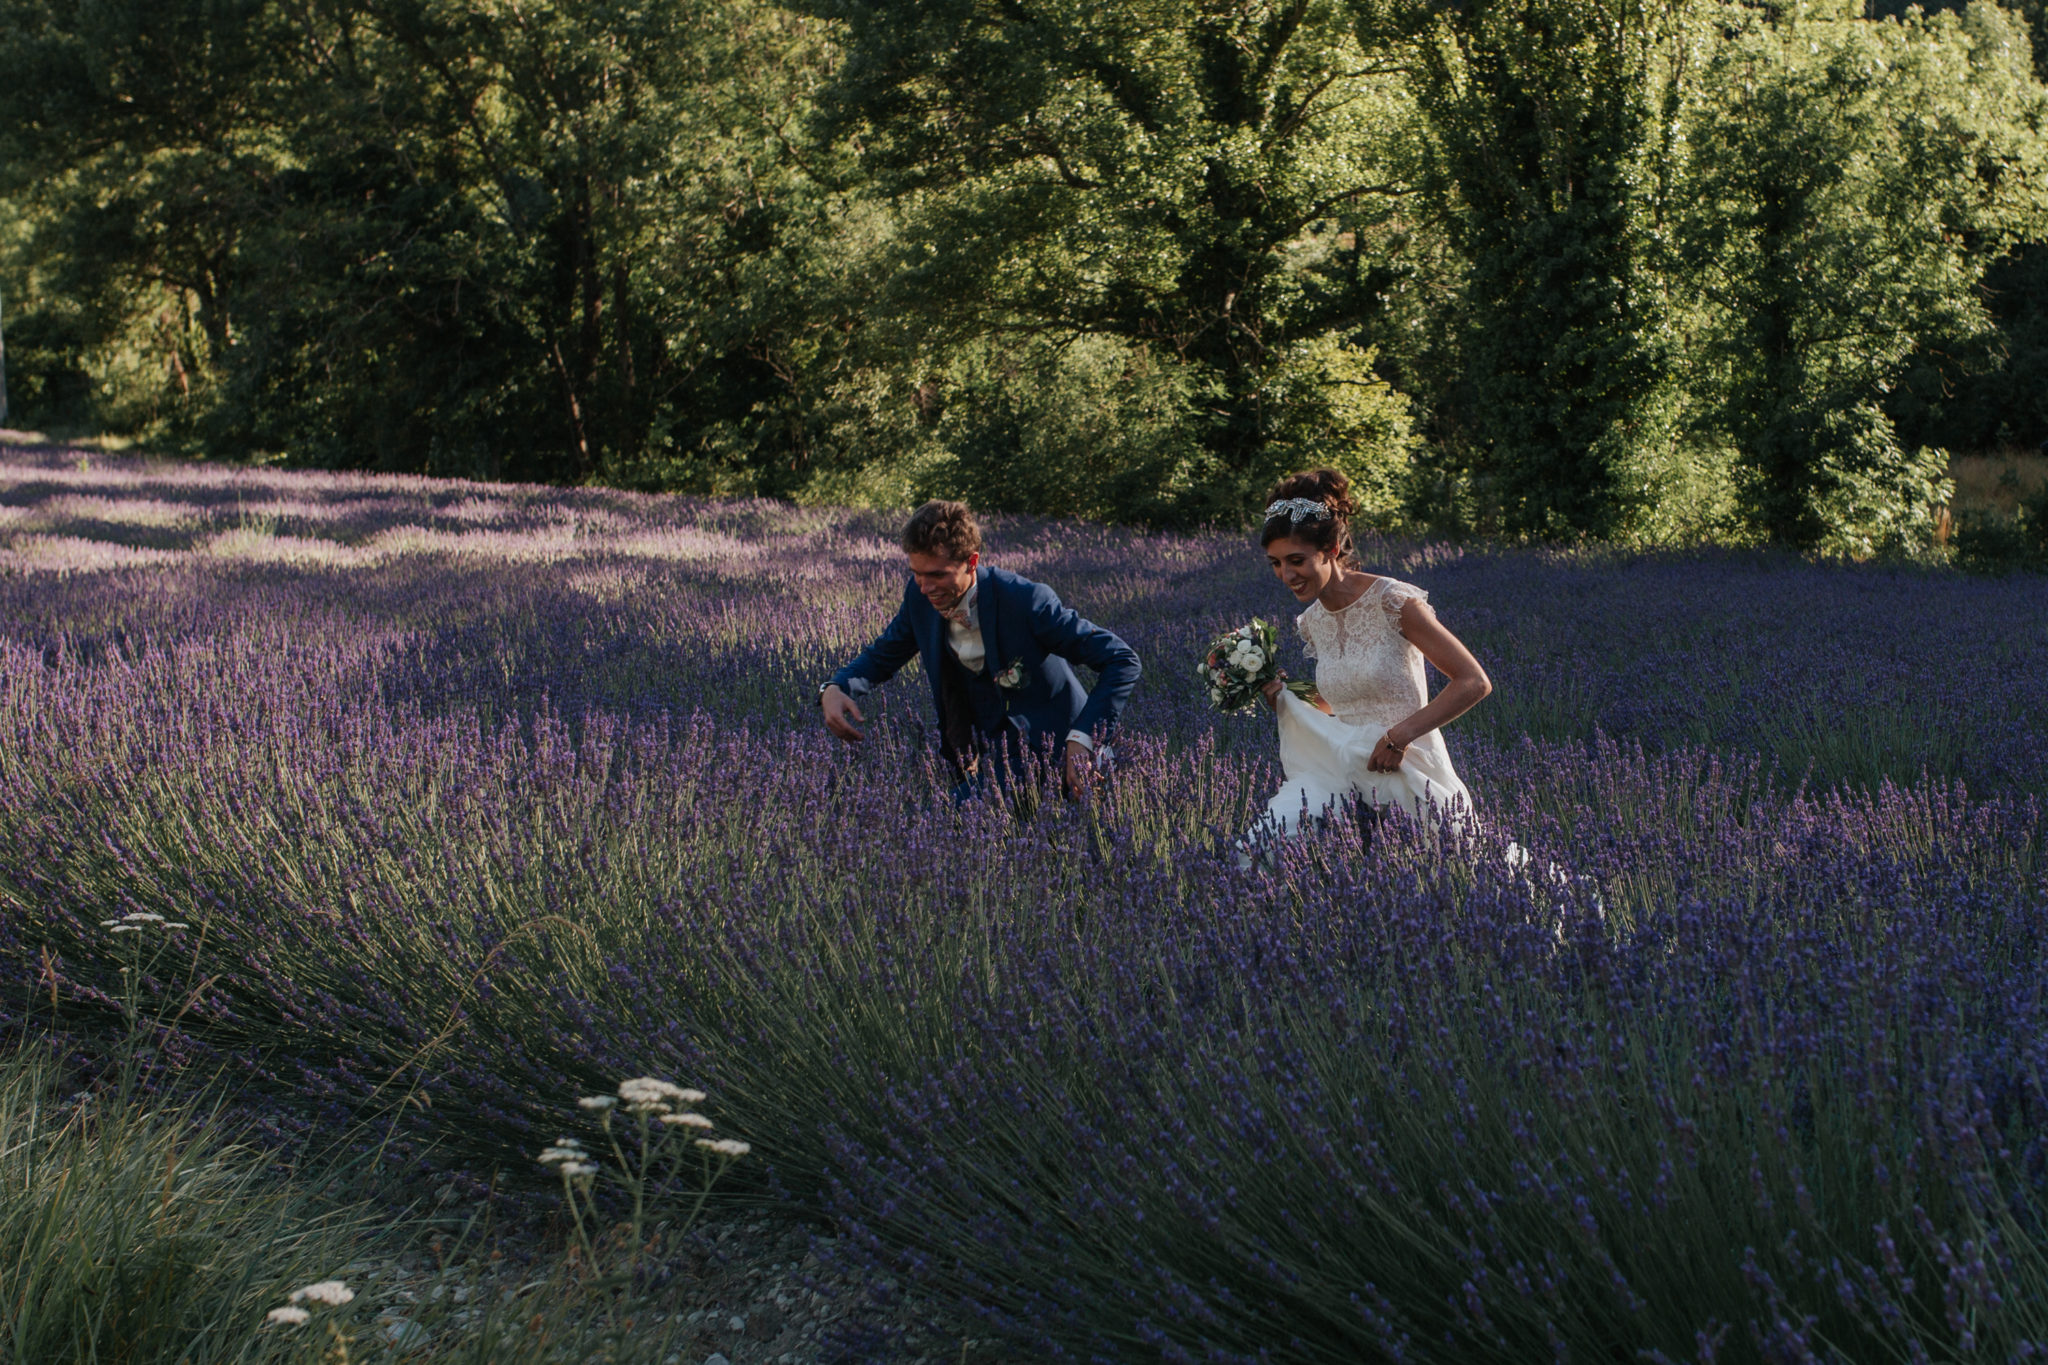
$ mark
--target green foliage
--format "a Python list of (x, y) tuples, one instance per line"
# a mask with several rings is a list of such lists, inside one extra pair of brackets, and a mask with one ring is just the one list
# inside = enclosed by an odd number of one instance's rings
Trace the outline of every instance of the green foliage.
[[(468, 1216), (425, 1216), (385, 1199), (365, 1199), (360, 1164), (346, 1160), (305, 1173), (287, 1171), (275, 1154), (241, 1141), (220, 1109), (109, 1090), (63, 1096), (56, 1069), (32, 1046), (0, 1056), (0, 1361), (140, 1365), (426, 1360), (501, 1365), (596, 1359), (653, 1365), (692, 1345), (683, 1317), (660, 1288), (592, 1274), (589, 1265), (564, 1258), (523, 1265), (514, 1284), (541, 1292), (502, 1301), (477, 1275), (490, 1264)], [(266, 1315), (299, 1287), (340, 1276), (354, 1283), (354, 1299), (338, 1309), (310, 1303), (311, 1323), (267, 1326)], [(659, 1223), (661, 1237), (637, 1238), (607, 1217), (591, 1229), (603, 1253), (628, 1255), (677, 1237), (688, 1220)], [(407, 1298), (372, 1287), (432, 1236), (440, 1249)], [(691, 1183), (659, 1199), (659, 1217), (690, 1207)], [(386, 1326), (392, 1309), (401, 1311), (402, 1331)]]
[(1953, 542), (1958, 563), (1974, 571), (1996, 573), (2017, 570), (2048, 571), (2048, 488), (2020, 501), (2012, 513), (1981, 512), (1959, 518)]
[(1960, 452), (1986, 452), (2009, 447), (2048, 448), (2048, 243), (2026, 242), (1988, 265), (1978, 288), (1993, 326), (1963, 338), (1937, 338), (1919, 345), (1885, 406), (1906, 443), (1939, 445)]
[(1169, 516), (1176, 500), (1203, 484), (1213, 459), (1190, 435), (1186, 419), (1192, 400), (1185, 371), (1148, 351), (1107, 337), (1079, 337), (1065, 344), (1036, 340), (1010, 351), (962, 347), (929, 388), (928, 428), (920, 434), (919, 446), (932, 452), (911, 486), (911, 497), (963, 496), (977, 506), (999, 511), (1053, 510), (1057, 515), (1101, 518)]
[(264, 1313), (297, 1285), (325, 1277), (378, 1241), (361, 1208), (334, 1201), (328, 1191), (276, 1177), (260, 1152), (237, 1143), (218, 1112), (169, 1104), (148, 1105), (115, 1095), (59, 1097), (54, 1070), (27, 1050), (0, 1057), (0, 1357), (12, 1361), (216, 1362), (247, 1359), (259, 1346)]
[(1696, 281), (1709, 306), (1702, 355), (1722, 378), (1714, 421), (1740, 449), (1745, 511), (1773, 541), (1861, 554), (1925, 543), (1946, 490), (1944, 451), (1906, 448), (1881, 404), (1923, 340), (1980, 336), (1990, 326), (1978, 288), (1986, 267), (2042, 210), (2042, 102), (2013, 22), (1995, 6), (1979, 3), (1965, 13), (1873, 23), (1821, 13), (1747, 22), (1716, 49), (1705, 82), (1727, 98), (1690, 122), (1695, 167), (1684, 234)]
[(1673, 447), (1680, 414), (1670, 287), (1660, 249), (1682, 154), (1676, 119), (1689, 100), (1694, 19), (1683, 4), (1661, 9), (1636, 0), (1537, 0), (1526, 4), (1487, 2), (1444, 11), (1418, 47), (1417, 99), (1428, 124), (1427, 198), (1467, 265), (1450, 324), (1461, 372), (1446, 395), (1443, 416), (1455, 462), (1472, 482), (1481, 524), (1521, 534), (1606, 536), (1625, 531), (1648, 504), (1641, 481), (1628, 478), (1631, 462), (1656, 461)]
[[(1139, 425), (1177, 402), (1176, 433), (1162, 444), (1142, 438), (1136, 465), (1111, 477), (1117, 491), (1067, 487), (1038, 507), (1087, 505), (1148, 520), (1241, 519), (1246, 501), (1277, 473), (1366, 439), (1369, 464), (1399, 445), (1387, 423), (1332, 415), (1352, 400), (1328, 392), (1361, 382), (1351, 361), (1339, 377), (1303, 385), (1327, 346), (1353, 334), (1375, 310), (1370, 270), (1357, 258), (1356, 228), (1385, 218), (1403, 187), (1382, 129), (1406, 119), (1395, 64), (1361, 46), (1347, 13), (1331, 3), (1020, 4), (949, 0), (908, 13), (895, 4), (830, 5), (846, 56), (820, 100), (823, 138), (859, 147), (858, 172), (899, 207), (902, 221), (884, 256), (878, 312), (915, 333), (917, 350), (962, 357), (954, 383), (988, 409), (959, 424), (959, 447), (946, 446), (967, 489), (990, 488), (1007, 501), (1042, 473), (1002, 467), (1045, 458), (1014, 432), (1020, 419), (1051, 417), (1053, 445), (1096, 422), (1096, 383), (1080, 382), (1071, 409), (1054, 416), (1008, 376), (1040, 375), (1024, 388), (1046, 396), (1062, 367), (1101, 365), (1099, 346), (1076, 361), (1055, 359), (1086, 338), (1115, 338), (1130, 355), (1127, 388)], [(942, 361), (909, 385), (938, 378), (940, 401), (956, 406)]]
[(16, 423), (127, 434), (169, 449), (342, 466), (876, 504), (954, 493), (991, 507), (1168, 524), (1241, 521), (1274, 475), (1317, 462), (1345, 466), (1369, 493), (1375, 519), (1544, 538), (1759, 539), (1855, 555), (1926, 544), (1944, 451), (2048, 439), (2048, 240), (2038, 6), (1871, 20), (1835, 7), (1700, 0), (1483, 0), (1443, 7), (1390, 0), (788, 0), (543, 3), (0, 0), (0, 262)]
[[(777, 250), (780, 221), (810, 211), (782, 194), (803, 173), (781, 151), (819, 56), (810, 24), (763, 7), (678, 1), (650, 6), (482, 7), (433, 3), (163, 7), (10, 0), (0, 11), (7, 192), (21, 196), (34, 220), (34, 298), (51, 317), (53, 376), (65, 355), (134, 348), (165, 366), (144, 414), (96, 403), (92, 416), (230, 450), (277, 450), (309, 462), (582, 481), (666, 459), (672, 483), (717, 484), (723, 452), (703, 431), (773, 401), (790, 387), (775, 354), (785, 262), (749, 273), (754, 258)], [(751, 444), (777, 444), (772, 423)]]

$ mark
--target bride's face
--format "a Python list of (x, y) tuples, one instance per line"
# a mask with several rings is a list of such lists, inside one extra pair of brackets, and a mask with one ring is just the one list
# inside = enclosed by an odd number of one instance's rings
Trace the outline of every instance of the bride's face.
[(1335, 551), (1323, 551), (1290, 536), (1273, 539), (1266, 547), (1269, 562), (1277, 578), (1302, 603), (1314, 600), (1338, 573), (1338, 559)]

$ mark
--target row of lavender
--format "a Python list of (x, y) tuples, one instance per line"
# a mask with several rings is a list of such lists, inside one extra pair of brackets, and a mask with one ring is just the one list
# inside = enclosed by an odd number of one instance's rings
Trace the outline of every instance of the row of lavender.
[[(386, 698), (500, 714), (548, 695), (565, 715), (596, 707), (631, 717), (704, 711), (727, 721), (805, 723), (818, 670), (864, 641), (901, 590), (889, 519), (869, 514), (419, 479), (157, 464), (76, 451), (8, 447), (0, 438), (0, 614), (12, 639), (92, 662), (125, 650), (234, 633), (368, 634), (404, 643), (378, 674)], [(1371, 566), (1422, 583), (1500, 686), (1460, 732), (1506, 748), (1525, 736), (1583, 742), (1595, 734), (1657, 748), (1697, 746), (1768, 757), (1796, 781), (1963, 779), (1978, 793), (2048, 791), (2048, 587), (2038, 575), (1989, 580), (1878, 565), (1850, 568), (1732, 552), (1653, 557), (1483, 550), (1368, 542)], [(1151, 671), (1132, 712), (1133, 728), (1185, 744), (1214, 730), (1190, 667), (1201, 644), (1252, 615), (1291, 611), (1254, 547), (1235, 536), (1154, 536), (1102, 527), (1010, 523), (996, 532), (1001, 563), (1043, 577), (1136, 645)], [(1233, 745), (1251, 734), (1240, 724), (1218, 736)]]
[[(1329, 828), (1258, 873), (1240, 872), (1229, 842), (1274, 780), (1260, 726), (1209, 718), (1185, 661), (1216, 626), (1279, 605), (1235, 542), (1005, 527), (1001, 560), (1046, 576), (1135, 640), (1150, 669), (1114, 784), (1096, 808), (955, 806), (939, 795), (908, 688), (865, 753), (841, 751), (809, 727), (802, 684), (874, 625), (894, 584), (883, 526), (818, 513), (322, 478), (295, 494), (313, 506), (377, 496), (393, 525), (489, 495), (525, 516), (612, 523), (537, 551), (509, 513), (471, 542), (327, 563), (190, 548), (153, 565), (0, 579), (0, 953), (13, 1025), (77, 1024), (116, 984), (103, 918), (142, 909), (194, 925), (151, 988), (188, 1010), (166, 1050), (202, 1069), (228, 1066), (286, 1130), (386, 1115), (478, 1180), (558, 1130), (563, 1098), (645, 1071), (706, 1085), (787, 1198), (830, 1210), (870, 1252), (1051, 1356), (1106, 1359), (2023, 1359), (2048, 1347), (2046, 861), (2031, 785), (2042, 744), (2022, 663), (2044, 650), (2043, 605), (2020, 587), (1737, 561), (1590, 565), (1529, 555), (1412, 556), (1403, 567), (1481, 649), (1526, 729), (1574, 732), (1616, 697), (1665, 697), (1657, 753), (1609, 740), (1541, 743), (1468, 727), (1458, 753), (1494, 824), (1473, 840)], [(1820, 795), (1756, 759), (1805, 725), (1895, 769), (1909, 741), (1991, 794), (1933, 778)], [(1706, 728), (1730, 756), (1669, 747), (1674, 715)], [(1812, 642), (1764, 669), (1756, 640), (1796, 636), (1795, 601)], [(1519, 872), (1501, 854), (1510, 833), (1535, 855)], [(348, 550), (346, 512), (318, 521)]]

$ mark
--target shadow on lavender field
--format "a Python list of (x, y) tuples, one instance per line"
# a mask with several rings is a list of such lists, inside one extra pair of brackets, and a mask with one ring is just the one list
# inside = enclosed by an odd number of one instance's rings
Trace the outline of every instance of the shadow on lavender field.
[[(900, 590), (890, 518), (762, 504), (141, 462), (39, 447), (0, 463), (0, 957), (9, 1031), (89, 1030), (121, 988), (107, 917), (162, 913), (194, 929), (149, 989), (192, 1004), (152, 1045), (195, 1075), (230, 1076), (252, 1121), (285, 1147), (377, 1119), (390, 1160), (456, 1189), (545, 1180), (531, 1155), (565, 1124), (562, 1099), (647, 1073), (703, 1085), (756, 1150), (754, 1194), (831, 1223), (845, 1244), (1031, 1360), (2025, 1359), (2048, 1348), (2044, 1206), (2047, 896), (2038, 793), (2048, 782), (2048, 596), (2039, 583), (1722, 553), (1648, 558), (1375, 543), (1365, 558), (1425, 587), (1498, 686), (1451, 740), (1492, 828), (1475, 841), (1396, 831), (1365, 856), (1341, 823), (1295, 843), (1272, 869), (1240, 872), (1230, 844), (1276, 781), (1268, 731), (1206, 710), (1192, 661), (1216, 631), (1289, 604), (1242, 539), (997, 520), (991, 557), (1054, 586), (1138, 648), (1148, 673), (1127, 716), (1121, 773), (1094, 807), (952, 805), (933, 773), (916, 687), (888, 688), (870, 744), (849, 752), (816, 727), (814, 684), (879, 626)], [(1500, 854), (1512, 836), (1550, 873), (1516, 872)]]

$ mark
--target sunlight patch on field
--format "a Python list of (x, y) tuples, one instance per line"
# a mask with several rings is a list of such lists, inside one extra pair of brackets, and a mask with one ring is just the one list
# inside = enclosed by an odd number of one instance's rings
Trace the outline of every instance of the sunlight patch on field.
[(328, 540), (275, 535), (261, 529), (239, 528), (211, 537), (199, 551), (216, 559), (235, 559), (269, 563), (332, 566), (338, 565), (355, 566), (366, 561), (361, 552)]
[[(440, 556), (477, 564), (539, 565), (601, 559), (754, 568), (782, 555), (799, 539), (829, 539), (835, 558), (874, 565), (893, 561), (898, 552), (889, 538), (850, 533), (845, 525), (773, 504), (713, 504), (694, 499), (600, 489), (500, 488), (413, 476), (291, 471), (120, 458), (64, 449), (14, 447), (0, 455), (0, 571), (78, 573), (178, 562), (252, 564), (360, 570), (411, 557)], [(617, 601), (623, 580), (616, 572), (589, 576), (589, 593)]]
[(201, 511), (189, 505), (155, 498), (117, 498), (98, 495), (81, 494), (48, 498), (38, 506), (44, 515), (54, 521), (65, 519), (94, 520), (117, 524), (173, 529), (198, 525), (202, 516)]
[(184, 557), (183, 552), (137, 547), (73, 536), (38, 536), (25, 536), (0, 553), (0, 570), (10, 569), (62, 573), (95, 572), (167, 564)]

